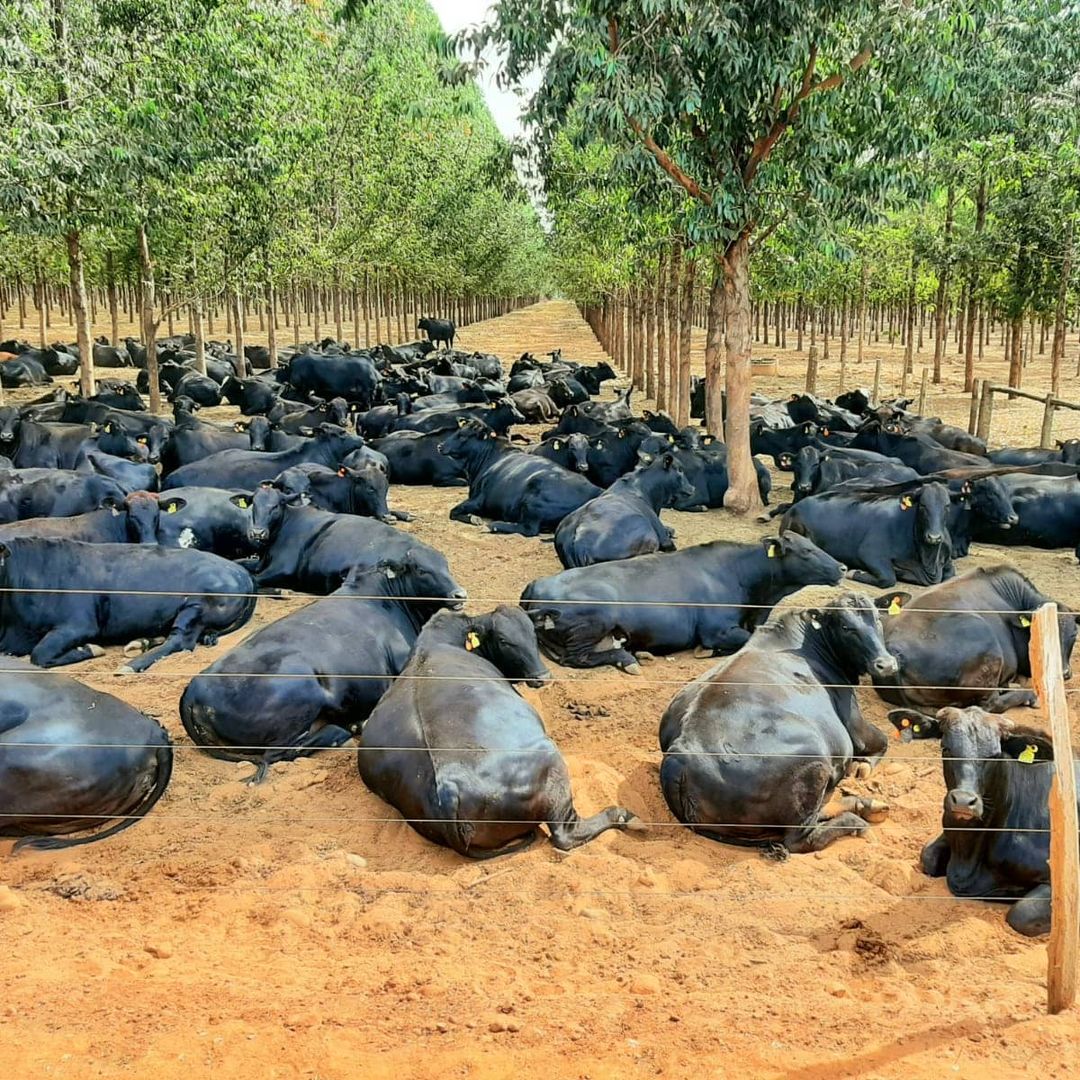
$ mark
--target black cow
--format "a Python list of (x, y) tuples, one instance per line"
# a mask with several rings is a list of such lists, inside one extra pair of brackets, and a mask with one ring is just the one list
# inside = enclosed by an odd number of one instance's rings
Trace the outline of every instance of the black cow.
[[(775, 428), (767, 426), (763, 421), (751, 421), (750, 429), (752, 453), (771, 456), (778, 468), (791, 468), (790, 461), (803, 446), (812, 445), (819, 433), (817, 425), (810, 422), (786, 428)], [(781, 460), (786, 455), (789, 464), (785, 465)]]
[[(189, 683), (180, 702), (181, 720), (192, 739), (216, 758), (259, 762), (258, 782), (269, 764), (339, 745), (355, 734), (405, 665), (422, 625), (442, 606), (461, 607), (466, 595), (449, 574), (408, 553), (399, 561), (385, 560), (372, 567), (353, 567), (342, 586), (330, 595), (278, 620), (250, 636)], [(352, 678), (359, 670), (365, 678)]]
[(1017, 448), (1007, 447), (987, 452), (987, 456), (993, 464), (1029, 466), (1050, 462), (1060, 462), (1070, 465), (1080, 465), (1080, 439), (1070, 439), (1064, 441), (1058, 440), (1056, 444), (1058, 449), (1054, 450), (1042, 448)]
[(662, 551), (675, 551), (674, 532), (661, 522), (658, 515), (660, 509), (692, 494), (694, 489), (672, 453), (666, 453), (656, 457), (646, 456), (641, 466), (629, 475), (621, 478), (601, 494), (564, 517), (556, 530), (554, 541), (562, 565), (567, 568), (588, 565)]
[[(676, 510), (702, 512), (710, 508), (721, 507), (730, 484), (727, 462), (727, 447), (710, 435), (701, 435), (696, 431), (688, 429), (677, 436), (675, 448), (671, 447), (670, 436), (663, 438), (656, 436), (643, 440), (638, 453), (652, 456), (671, 451), (685, 473), (690, 484), (690, 492), (679, 497), (674, 504)], [(753, 461), (760, 495), (764, 504), (768, 505), (771, 493), (771, 474), (761, 461), (754, 457)]]
[(527, 452), (554, 462), (566, 469), (586, 474), (589, 469), (589, 454), (590, 446), (589, 439), (583, 434), (575, 433), (567, 436), (555, 436), (528, 448)]
[[(920, 737), (940, 736), (946, 795), (944, 800), (941, 835), (922, 849), (922, 872), (933, 877), (945, 877), (950, 891), (956, 896), (993, 899), (1013, 904), (1005, 918), (1011, 928), (1029, 937), (1049, 933), (1051, 926), (1051, 894), (1049, 866), (1050, 820), (1048, 801), (1055, 768), (1053, 743), (1046, 732), (973, 708), (943, 708), (933, 718), (905, 710), (889, 716), (901, 732), (920, 726)], [(1080, 782), (1080, 764), (1073, 760), (1073, 768)]]
[(145, 462), (136, 462), (123, 458), (89, 449), (76, 470), (85, 473), (96, 473), (114, 480), (126, 491), (144, 490), (155, 491), (159, 489), (159, 477), (155, 466)]
[(633, 412), (630, 406), (630, 400), (634, 387), (630, 386), (612, 402), (587, 402), (580, 407), (582, 412), (609, 425), (615, 425), (621, 422), (633, 419)]
[(465, 486), (468, 482), (464, 469), (460, 463), (439, 452), (438, 446), (445, 438), (446, 432), (427, 434), (410, 431), (402, 431), (372, 442), (377, 451), (384, 454), (389, 464), (389, 478), (392, 483), (415, 484), (438, 486)]
[(111, 478), (93, 473), (40, 469), (0, 474), (0, 523), (43, 517), (67, 517), (87, 513), (104, 507), (121, 506), (127, 493), (123, 486)]
[(810, 538), (813, 542), (854, 569), (848, 574), (853, 580), (889, 588), (899, 579), (922, 585), (933, 585), (954, 576), (948, 522), (950, 499), (948, 487), (939, 483), (892, 485), (884, 489), (866, 490), (844, 486), (798, 501), (785, 513), (781, 526), (781, 533), (793, 532)]
[(946, 449), (929, 436), (922, 434), (903, 434), (898, 430), (888, 430), (890, 425), (883, 425), (876, 420), (865, 423), (851, 444), (852, 448), (870, 450), (899, 460), (923, 475), (949, 469), (958, 468), (988, 467), (989, 463), (985, 457)]
[(207, 375), (203, 375), (195, 371), (187, 371), (174, 383), (171, 393), (172, 397), (188, 397), (200, 406), (207, 407), (214, 407), (220, 404), (222, 399), (222, 388), (216, 381)]
[[(54, 850), (82, 845), (113, 836), (145, 817), (165, 792), (172, 774), (173, 750), (167, 733), (160, 725), (121, 700), (55, 673), (44, 674), (24, 662), (5, 656), (0, 707), (0, 835), (19, 838), (13, 849)], [(68, 836), (97, 829), (89, 835)]]
[(177, 487), (192, 486), (219, 487), (232, 489), (251, 490), (264, 481), (272, 479), (286, 469), (304, 462), (310, 462), (336, 468), (345, 456), (365, 445), (362, 438), (347, 434), (344, 430), (324, 424), (312, 439), (306, 440), (304, 445), (291, 450), (269, 453), (236, 449), (222, 451), (207, 458), (184, 465), (169, 474), (162, 485), (165, 490)]
[[(652, 436), (650, 429), (642, 422), (632, 421), (621, 424), (616, 428), (602, 426), (597, 434), (590, 436), (587, 457), (587, 476), (590, 481), (602, 488), (606, 488), (637, 466), (640, 452)], [(668, 449), (669, 444), (657, 444), (658, 448), (655, 452)], [(683, 467), (686, 472), (688, 463), (684, 462)]]
[(829, 450), (822, 450), (815, 446), (809, 445), (801, 448), (794, 456), (792, 467), (793, 474), (792, 489), (796, 501), (813, 494), (830, 490), (840, 484), (852, 479), (871, 480), (889, 484), (917, 480), (920, 474), (910, 467), (885, 461), (866, 461)]
[[(433, 410), (444, 411), (455, 409), (459, 406), (489, 404), (490, 400), (487, 391), (478, 386), (471, 384), (465, 388), (454, 391), (442, 390), (421, 395), (410, 401), (408, 408), (401, 409), (402, 413), (425, 412)], [(404, 404), (401, 400), (402, 394), (398, 393), (397, 398), (399, 406)], [(370, 410), (366, 416), (372, 415)], [(505, 396), (500, 394), (499, 398)]]
[(383, 559), (404, 559), (406, 555), (422, 561), (429, 572), (450, 575), (449, 567), (443, 554), (409, 534), (371, 518), (335, 514), (299, 505), (299, 495), (288, 495), (269, 485), (262, 485), (254, 491), (250, 537), (251, 543), (265, 549), (255, 578), (260, 587), (289, 587), (325, 596), (338, 588), (353, 566), (371, 567)]
[(0, 386), (7, 388), (35, 387), (50, 384), (53, 380), (47, 373), (42, 363), (27, 354), (13, 358), (0, 361)]
[[(0, 525), (0, 540), (14, 536), (51, 537), (95, 543), (110, 543), (117, 544), (139, 541), (125, 507), (111, 506), (68, 517), (29, 518)], [(152, 538), (146, 542), (156, 543), (156, 539)]]
[(555, 404), (561, 409), (576, 405), (581, 405), (589, 401), (589, 393), (578, 381), (568, 374), (560, 374), (556, 376), (549, 376), (546, 380), (546, 392)]
[(521, 604), (531, 616), (544, 651), (559, 663), (579, 668), (611, 664), (635, 675), (641, 672), (635, 652), (669, 653), (697, 646), (711, 655), (736, 651), (747, 641), (753, 628), (766, 618), (773, 605), (807, 584), (835, 584), (841, 580), (845, 567), (804, 537), (791, 534), (744, 545), (719, 540), (678, 551), (572, 569), (531, 582), (522, 593)]
[(271, 411), (279, 400), (278, 390), (270, 385), (261, 378), (241, 379), (231, 376), (220, 386), (220, 394), (231, 404), (238, 407), (244, 416), (265, 415)]
[(907, 432), (926, 435), (940, 445), (948, 449), (981, 457), (987, 457), (987, 445), (984, 440), (968, 433), (965, 429), (946, 424), (937, 418), (903, 417), (887, 425), (887, 429), (902, 433)]
[(326, 400), (338, 397), (357, 402), (362, 410), (368, 410), (375, 402), (381, 376), (371, 357), (360, 355), (342, 356), (303, 354), (292, 358), (288, 372), (289, 383), (302, 394), (314, 394)]
[(300, 434), (303, 428), (315, 429), (324, 423), (347, 428), (354, 410), (344, 398), (337, 397), (312, 408), (301, 407), (294, 411), (278, 417), (270, 416), (278, 429), (291, 434)]
[(520, 610), (504, 606), (480, 617), (444, 612), (435, 615), (420, 634), (408, 664), (368, 718), (361, 734), (358, 767), (365, 785), (394, 807), (422, 837), (476, 859), (517, 852), (536, 841), (541, 823), (546, 824), (553, 845), (564, 852), (588, 842), (607, 829), (632, 827), (634, 815), (622, 807), (611, 807), (582, 820), (574, 807), (566, 766), (537, 713), (509, 684), (517, 680), (538, 686), (551, 677), (537, 652), (534, 631)]
[(133, 367), (133, 361), (127, 348), (123, 346), (112, 346), (104, 342), (95, 342), (93, 346), (93, 360), (95, 367)]
[(402, 417), (393, 424), (393, 431), (413, 430), (424, 433), (449, 432), (470, 422), (480, 421), (488, 429), (499, 435), (506, 435), (512, 425), (526, 421), (511, 399), (506, 398), (491, 406), (470, 406), (428, 410)]
[(532, 423), (549, 423), (558, 417), (559, 410), (549, 395), (542, 390), (530, 388), (517, 391), (511, 395), (513, 402), (526, 421)]
[(1024, 471), (999, 477), (1018, 520), (1007, 528), (985, 522), (974, 522), (972, 532), (973, 538), (980, 542), (1010, 545), (1022, 544), (1045, 548), (1074, 547), (1080, 540), (1080, 476), (1035, 475)]
[(211, 552), (224, 558), (239, 559), (255, 554), (260, 548), (250, 540), (252, 494), (242, 491), (231, 492), (216, 488), (189, 487), (174, 489), (162, 494), (140, 491), (129, 494), (125, 502), (132, 539), (144, 543), (156, 543), (163, 547), (192, 549)]
[(578, 365), (573, 371), (573, 376), (576, 382), (584, 388), (591, 397), (599, 394), (603, 383), (617, 378), (616, 373), (607, 361), (603, 361), (597, 365), (590, 367)]
[(271, 433), (270, 423), (263, 416), (254, 416), (248, 421), (237, 421), (229, 428), (220, 428), (215, 425), (193, 420), (181, 422), (173, 429), (162, 448), (160, 456), (163, 475), (167, 475), (184, 465), (199, 462), (213, 455), (229, 449), (260, 451), (266, 450)]
[(115, 383), (102, 389), (102, 384), (99, 380), (99, 391), (86, 400), (97, 402), (110, 408), (128, 411), (142, 411), (146, 410), (146, 404), (135, 387), (128, 383)]
[[(250, 575), (236, 564), (208, 553), (138, 545), (87, 544), (75, 541), (18, 537), (0, 543), (0, 585), (12, 591), (5, 595), (0, 633), (0, 651), (26, 656), (37, 666), (48, 667), (76, 663), (103, 654), (99, 643), (116, 644), (168, 634), (163, 644), (129, 660), (120, 672), (143, 671), (162, 658), (180, 650), (193, 650), (200, 641), (209, 644), (246, 623), (254, 609), (254, 587)], [(59, 583), (73, 592), (50, 592)]]
[(429, 341), (436, 347), (442, 344), (448, 349), (452, 349), (456, 331), (455, 325), (451, 320), (447, 320), (425, 317), (418, 320), (417, 328), (418, 332), (426, 333)]
[(448, 435), (439, 446), (441, 452), (461, 462), (469, 481), (469, 497), (450, 510), (450, 519), (480, 525), (483, 517), (491, 518), (490, 531), (500, 533), (516, 533), (530, 536), (553, 531), (565, 516), (601, 493), (600, 489), (580, 476), (538, 456), (521, 452), (479, 421), (473, 420)]
[(391, 511), (386, 503), (389, 486), (387, 469), (379, 463), (368, 460), (356, 468), (343, 465), (334, 470), (316, 464), (306, 463), (287, 469), (274, 480), (274, 486), (286, 494), (301, 494), (301, 504), (336, 513), (373, 517), (388, 523), (398, 520), (412, 520), (411, 515), (402, 511)]
[[(1019, 676), (1031, 676), (1029, 659), (1030, 627), (1034, 611), (1049, 600), (1028, 578), (1007, 565), (975, 570), (923, 592), (908, 608), (908, 593), (890, 593), (877, 602), (895, 616), (885, 621), (887, 646), (900, 665), (895, 677), (874, 679), (880, 697), (893, 704), (917, 708), (977, 705), (994, 712), (1037, 704), (1034, 692), (1008, 688)], [(1076, 617), (1062, 604), (1059, 625), (1063, 668), (1067, 673), (1077, 633)]]
[(867, 774), (886, 752), (888, 739), (862, 716), (854, 690), (861, 675), (870, 672), (886, 675), (896, 670), (896, 662), (885, 649), (879, 616), (869, 600), (847, 592), (826, 607), (787, 613), (757, 629), (739, 653), (689, 684), (669, 705), (660, 723), (661, 783), (667, 803), (677, 818), (711, 839), (744, 844), (782, 844), (789, 852), (819, 851), (840, 837), (858, 835), (887, 811), (885, 803), (853, 796), (833, 800), (836, 785), (851, 773)]

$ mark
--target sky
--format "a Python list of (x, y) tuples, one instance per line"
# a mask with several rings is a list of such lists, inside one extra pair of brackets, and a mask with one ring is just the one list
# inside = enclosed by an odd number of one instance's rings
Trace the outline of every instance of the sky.
[[(480, 80), (480, 87), (497, 126), (507, 138), (513, 138), (521, 134), (522, 128), (519, 118), (520, 102), (516, 94), (511, 91), (499, 89), (494, 82), (494, 72), (490, 66)], [(445, 31), (452, 34), (471, 24), (482, 22), (490, 5), (490, 0), (428, 0), (438, 16)]]

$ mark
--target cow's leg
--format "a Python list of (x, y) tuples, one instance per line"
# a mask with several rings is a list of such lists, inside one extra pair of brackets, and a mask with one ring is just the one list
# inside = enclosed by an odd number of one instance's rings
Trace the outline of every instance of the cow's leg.
[(776, 517), (781, 515), (791, 508), (793, 503), (788, 503), (780, 504), (765, 511), (758, 515), (757, 520), (760, 523), (768, 523)]
[(1047, 883), (1038, 886), (1011, 907), (1006, 918), (1007, 923), (1016, 931), (1027, 936), (1038, 936), (1048, 934), (1051, 928), (1051, 885)]
[(807, 853), (821, 850), (843, 837), (862, 835), (870, 827), (865, 819), (852, 812), (844, 812), (834, 817), (821, 820), (810, 826), (789, 830), (785, 833), (784, 844), (791, 853)]
[(841, 691), (837, 693), (835, 703), (838, 715), (847, 730), (852, 741), (854, 754), (853, 768), (849, 767), (848, 774), (861, 778), (868, 775), (884, 756), (888, 748), (888, 738), (878, 729), (863, 718), (854, 693), (850, 691)]
[[(584, 657), (584, 662), (579, 666), (586, 667), (595, 667), (609, 665), (619, 668), (628, 674), (637, 675), (641, 673), (640, 666), (636, 657), (617, 643), (621, 639), (616, 639), (612, 642), (614, 647), (605, 649), (596, 648)], [(598, 645), (607, 644), (599, 641)]]
[(489, 523), (489, 532), (503, 534), (514, 534), (531, 537), (537, 536), (541, 530), (539, 522), (518, 522), (494, 521)]
[(103, 655), (104, 651), (100, 646), (85, 643), (88, 638), (94, 636), (96, 627), (65, 624), (50, 631), (39, 641), (30, 654), (30, 660), (34, 665), (45, 668), (66, 665), (80, 662)]
[(567, 851), (585, 844), (609, 829), (644, 831), (644, 827), (632, 812), (622, 807), (610, 807), (588, 818), (581, 818), (570, 804), (569, 811), (556, 815), (559, 819), (548, 823), (552, 845), (561, 851)]
[(204, 605), (201, 600), (188, 600), (182, 605), (163, 644), (131, 660), (119, 669), (116, 674), (138, 673), (146, 670), (160, 659), (180, 651), (193, 651), (202, 636), (205, 613)]
[(849, 570), (846, 576), (855, 581), (883, 588), (892, 588), (897, 582), (895, 572), (890, 561), (863, 569)]
[(993, 713), (1002, 713), (1012, 708), (1021, 707), (1029, 707), (1034, 708), (1038, 706), (1037, 694), (1030, 690), (1015, 689), (1009, 690), (1005, 688), (990, 695), (983, 707), (987, 711)]
[(323, 749), (329, 749), (340, 746), (352, 738), (352, 733), (338, 725), (328, 724), (314, 731), (310, 731), (293, 745), (266, 751), (259, 761), (257, 770), (249, 783), (258, 785), (265, 779), (269, 766), (279, 761), (290, 761)]
[(408, 522), (414, 520), (414, 515), (408, 512), (397, 510), (390, 510), (390, 516), (396, 520)]
[(458, 504), (449, 511), (450, 520), (460, 521), (469, 524), (479, 526), (485, 523), (478, 513), (480, 508), (474, 499), (470, 498)]
[(834, 792), (828, 803), (820, 810), (820, 818), (824, 820), (832, 820), (846, 813), (852, 813), (868, 822), (876, 823), (884, 820), (887, 815), (889, 808), (885, 801), (857, 796), (846, 796), (838, 795)]
[(950, 855), (950, 850), (945, 835), (941, 834), (923, 848), (920, 858), (922, 872), (926, 875), (932, 877), (941, 877), (946, 874)]
[(718, 654), (728, 654), (736, 652), (750, 639), (751, 632), (738, 624), (724, 626), (717, 628), (706, 628), (698, 632), (700, 644), (695, 651), (695, 657), (700, 659)]

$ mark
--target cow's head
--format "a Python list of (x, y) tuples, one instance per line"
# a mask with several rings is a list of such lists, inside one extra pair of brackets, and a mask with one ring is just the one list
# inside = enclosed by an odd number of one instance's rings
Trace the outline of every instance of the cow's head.
[(247, 423), (237, 422), (237, 430), (244, 430), (248, 434), (250, 449), (254, 451), (267, 451), (268, 442), (272, 429), (270, 421), (264, 416), (253, 416)]
[(145, 491), (137, 491), (129, 494), (125, 500), (128, 534), (133, 542), (157, 545), (160, 516), (164, 513), (173, 514), (177, 513), (187, 505), (185, 498), (167, 493), (160, 495)]
[(456, 429), (447, 433), (437, 446), (439, 452), (451, 458), (460, 457), (466, 454), (481, 441), (494, 441), (498, 439), (498, 434), (480, 420), (473, 419), (467, 421)]
[(820, 479), (820, 469), (821, 455), (816, 447), (808, 446), (799, 449), (791, 463), (793, 474), (792, 489), (797, 500), (812, 494)]
[(915, 513), (915, 526), (920, 542), (933, 546), (941, 545), (948, 542), (948, 514), (950, 503), (950, 495), (946, 485), (937, 482), (924, 485), (921, 489), (900, 496), (901, 509)]
[(287, 507), (300, 504), (303, 497), (300, 492), (285, 493), (268, 481), (259, 485), (251, 496), (243, 495), (233, 496), (231, 500), (237, 507), (250, 513), (250, 521), (247, 531), (248, 540), (255, 548), (261, 548), (270, 542), (280, 526), (286, 512)]
[(478, 616), (457, 615), (446, 613), (437, 614), (430, 625), (437, 626), (440, 637), (445, 636), (469, 652), (474, 652), (495, 666), (505, 678), (513, 682), (525, 682), (534, 687), (542, 686), (552, 678), (539, 652), (535, 630), (529, 617), (519, 606), (501, 605), (492, 611)]
[(842, 670), (855, 680), (862, 674), (885, 676), (894, 675), (898, 669), (897, 661), (886, 649), (878, 610), (869, 598), (852, 593), (844, 593), (826, 607), (809, 610), (802, 615), (806, 625), (807, 640), (827, 655), (831, 655)]
[(779, 537), (765, 537), (761, 542), (768, 562), (767, 567), (772, 568), (774, 577), (790, 585), (835, 585), (842, 579), (847, 568), (804, 536), (791, 532), (785, 532)]
[(1008, 493), (1000, 478), (995, 476), (990, 476), (967, 481), (962, 485), (959, 496), (964, 505), (982, 518), (985, 523), (1007, 529), (1019, 522), (1019, 516), (1015, 511)]
[(1061, 460), (1065, 463), (1071, 465), (1080, 465), (1080, 439), (1070, 439), (1063, 441), (1058, 440), (1057, 445), (1061, 453)]
[(13, 406), (1, 406), (0, 411), (0, 445), (10, 445), (16, 441), (21, 423), (21, 417), (18, 409)]

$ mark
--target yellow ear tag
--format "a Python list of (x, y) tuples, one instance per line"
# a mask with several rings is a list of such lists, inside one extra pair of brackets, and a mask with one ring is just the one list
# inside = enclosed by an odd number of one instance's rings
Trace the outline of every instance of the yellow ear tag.
[(909, 727), (911, 722), (908, 718), (903, 718), (901, 721), (901, 726), (905, 728)]
[(777, 547), (775, 544), (771, 544), (767, 550), (767, 558), (776, 558), (777, 551)]
[(910, 509), (913, 505), (913, 501), (910, 496), (903, 496), (900, 503), (901, 509), (906, 511)]
[(667, 437), (667, 441), (671, 444), (675, 444), (675, 437), (671, 434), (669, 433)]
[(898, 615), (902, 609), (898, 599), (894, 598), (887, 609), (889, 615), (892, 616)]
[(468, 651), (473, 651), (479, 647), (480, 643), (480, 639), (478, 634), (474, 632), (470, 632), (466, 637), (465, 648)]
[(914, 733), (919, 733), (921, 729), (919, 724), (915, 724), (912, 729)]
[(178, 507), (176, 503), (169, 503), (166, 508), (167, 513), (172, 514), (178, 512)]
[(1024, 616), (1020, 616), (1019, 621), (1020, 626), (1026, 628), (1031, 626), (1031, 621), (1028, 617)]
[(246, 509), (248, 506), (248, 502), (245, 498), (241, 498), (237, 500), (237, 506), (242, 509)]
[(1027, 764), (1034, 763), (1038, 749), (1036, 745), (1028, 744), (1022, 752), (1018, 756), (1019, 761)]

